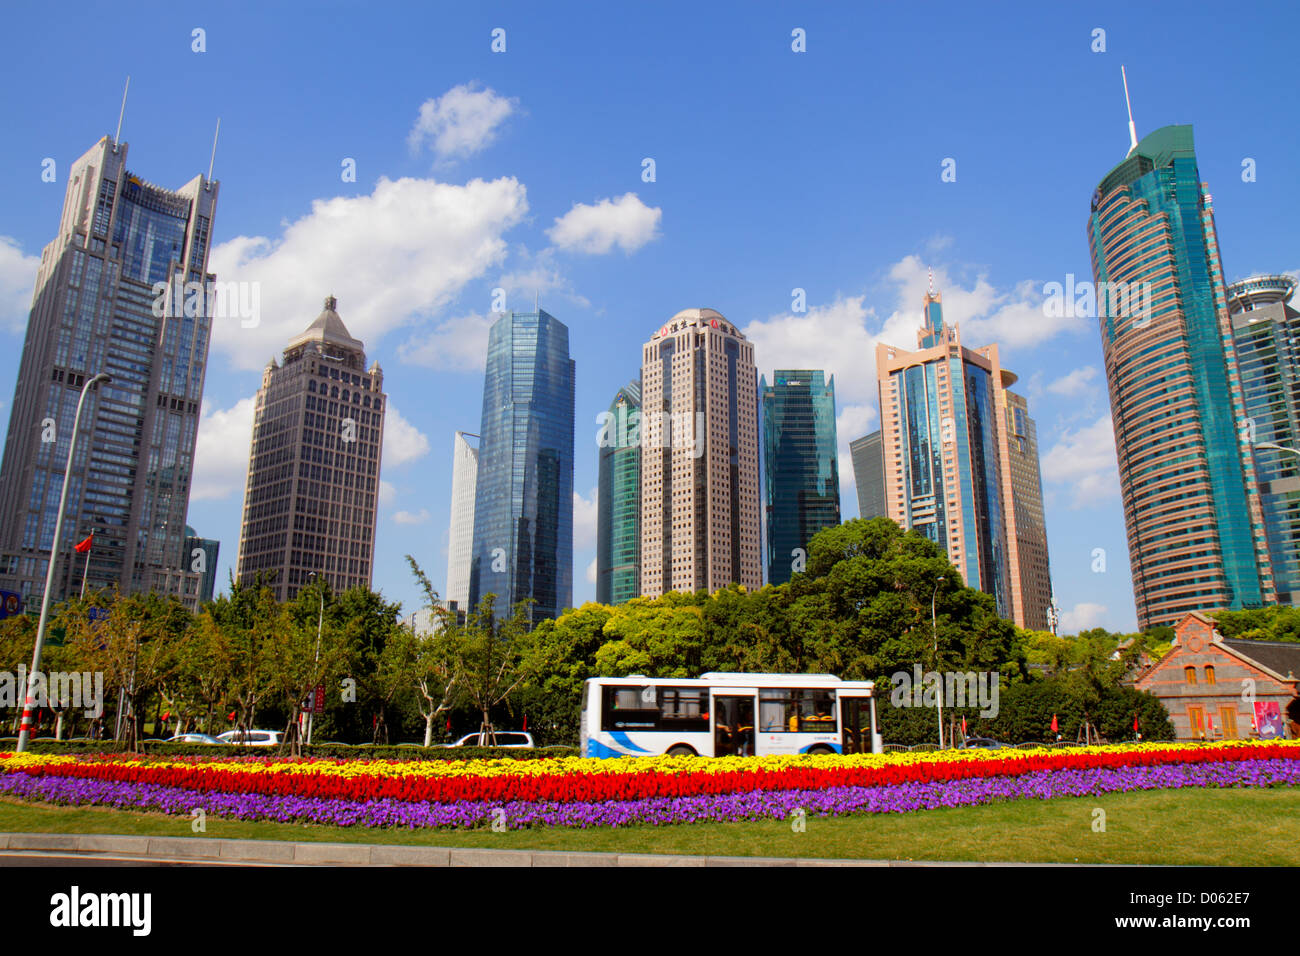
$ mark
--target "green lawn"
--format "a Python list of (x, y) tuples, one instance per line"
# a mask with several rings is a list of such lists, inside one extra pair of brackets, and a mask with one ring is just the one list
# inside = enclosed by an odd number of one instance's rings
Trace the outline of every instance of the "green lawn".
[[(795, 833), (787, 821), (580, 830), (540, 829), (494, 833), (490, 831), (387, 830), (230, 821), (208, 817), (206, 834), (193, 834), (189, 818), (92, 808), (74, 808), (0, 800), (0, 831), (172, 836), (637, 853), (968, 861), (1113, 863), (1122, 864), (1300, 866), (1300, 790), (1292, 789), (1191, 789), (1138, 792), (1101, 797), (1024, 800), (976, 807), (948, 808), (920, 812), (807, 819), (805, 833)], [(1094, 809), (1106, 810), (1106, 832), (1093, 832)]]

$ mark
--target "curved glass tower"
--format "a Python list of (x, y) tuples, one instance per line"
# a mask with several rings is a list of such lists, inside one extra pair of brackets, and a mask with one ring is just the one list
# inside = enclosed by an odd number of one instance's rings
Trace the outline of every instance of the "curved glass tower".
[(575, 366), (569, 355), (568, 328), (541, 309), (533, 313), (507, 313), (490, 329), (482, 411), (469, 595), (471, 609), (488, 593), (497, 595), (497, 614), (506, 615), (515, 603), (531, 598), (531, 621), (553, 618), (572, 604), (572, 565)]
[(1147, 135), (1101, 181), (1093, 195), (1088, 230), (1122, 492), (1139, 628), (1173, 624), (1189, 611), (1260, 606), (1275, 598), (1252, 461), (1238, 435), (1245, 418), (1211, 198), (1198, 173), (1191, 126), (1168, 126)]
[(640, 526), (640, 446), (639, 437), (641, 410), (640, 384), (632, 382), (619, 390), (609, 408), (606, 426), (602, 431), (599, 455), (597, 551), (597, 602), (604, 604), (620, 604), (640, 594), (639, 530)]

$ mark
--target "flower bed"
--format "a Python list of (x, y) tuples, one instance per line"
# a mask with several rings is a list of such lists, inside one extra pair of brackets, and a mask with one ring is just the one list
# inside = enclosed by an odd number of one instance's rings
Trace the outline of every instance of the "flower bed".
[(571, 758), (524, 764), (509, 761), (430, 763), (260, 758), (224, 759), (0, 754), (0, 794), (24, 799), (188, 814), (197, 807), (212, 815), (254, 820), (299, 821), (348, 826), (469, 827), (500, 821), (507, 826), (609, 826), (785, 817), (797, 807), (814, 816), (858, 812), (895, 812), (1014, 799), (1100, 794), (1124, 790), (1208, 786), (1293, 786), (1300, 782), (1300, 744), (1289, 742), (1236, 742), (1208, 745), (1153, 744), (1136, 747), (1017, 751), (962, 751), (922, 754), (700, 759), (663, 757), (597, 761)]

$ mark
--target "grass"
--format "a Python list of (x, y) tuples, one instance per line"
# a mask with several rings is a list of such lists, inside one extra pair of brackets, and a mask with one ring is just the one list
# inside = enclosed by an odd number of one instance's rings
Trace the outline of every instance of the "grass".
[[(238, 821), (209, 817), (205, 834), (192, 833), (190, 818), (89, 807), (67, 807), (0, 799), (0, 832), (72, 833), (223, 838), (599, 852), (912, 860), (1193, 865), (1300, 866), (1300, 789), (1188, 789), (1133, 792), (1096, 797), (1023, 800), (979, 806), (890, 814), (806, 819), (806, 832), (796, 833), (789, 822), (775, 821), (578, 830), (556, 828), (513, 831), (389, 830)], [(1095, 807), (1105, 810), (1105, 832), (1093, 832)]]

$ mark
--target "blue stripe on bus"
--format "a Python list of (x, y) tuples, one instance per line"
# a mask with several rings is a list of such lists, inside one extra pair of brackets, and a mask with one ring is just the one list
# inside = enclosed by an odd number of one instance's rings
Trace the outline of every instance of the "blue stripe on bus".
[(808, 754), (813, 747), (830, 747), (836, 754), (843, 754), (843, 747), (841, 743), (817, 743), (810, 744), (802, 748), (799, 752), (803, 754)]
[(627, 750), (643, 754), (649, 754), (653, 751), (646, 750), (631, 742), (626, 733), (627, 732), (615, 731), (609, 733), (616, 744), (627, 748)]

